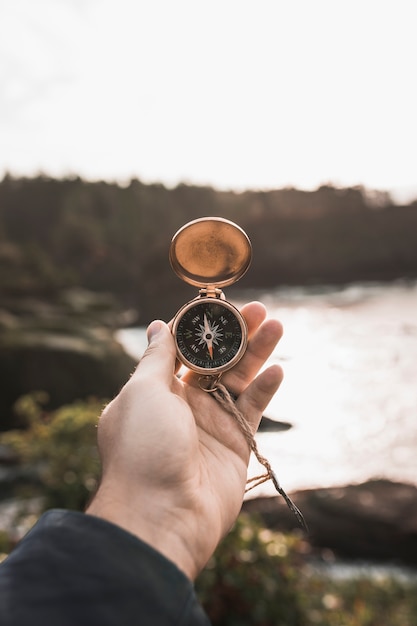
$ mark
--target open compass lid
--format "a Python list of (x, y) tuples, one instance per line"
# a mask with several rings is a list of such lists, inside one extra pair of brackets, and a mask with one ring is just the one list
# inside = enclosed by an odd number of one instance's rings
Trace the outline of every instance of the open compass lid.
[(169, 257), (172, 268), (181, 279), (190, 284), (199, 287), (210, 286), (219, 288), (233, 284), (245, 274), (250, 265), (252, 256), (252, 248), (249, 238), (241, 228), (229, 220), (217, 217), (205, 217), (188, 223), (181, 228), (174, 236), (171, 243)]

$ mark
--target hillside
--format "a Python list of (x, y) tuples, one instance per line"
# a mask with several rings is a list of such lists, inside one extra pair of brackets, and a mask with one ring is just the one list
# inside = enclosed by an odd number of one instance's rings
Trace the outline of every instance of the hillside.
[[(277, 286), (392, 279), (417, 276), (417, 201), (407, 206), (395, 206), (387, 194), (369, 192), (361, 188), (337, 189), (327, 185), (311, 192), (289, 189), (269, 191), (225, 192), (206, 187), (180, 185), (172, 190), (158, 184), (147, 185), (135, 179), (125, 187), (105, 182), (86, 182), (79, 178), (58, 180), (41, 176), (33, 179), (17, 179), (7, 176), (0, 183), (0, 295), (3, 309), (16, 307), (16, 303), (27, 297), (53, 302), (61, 297), (63, 291), (77, 287), (112, 295), (117, 307), (137, 310), (136, 323), (145, 324), (154, 317), (169, 318), (183, 301), (196, 295), (195, 290), (182, 284), (172, 271), (168, 259), (170, 240), (175, 231), (188, 221), (206, 215), (219, 215), (237, 222), (248, 233), (253, 245), (253, 265), (239, 284), (239, 288), (268, 288)], [(231, 297), (235, 288), (229, 288), (227, 294)]]

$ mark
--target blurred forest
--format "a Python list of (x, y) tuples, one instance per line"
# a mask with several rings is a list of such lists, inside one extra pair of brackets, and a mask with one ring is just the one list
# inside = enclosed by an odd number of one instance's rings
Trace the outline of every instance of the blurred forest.
[(326, 185), (310, 192), (290, 188), (271, 191), (230, 192), (182, 184), (170, 189), (160, 184), (146, 184), (134, 179), (126, 186), (105, 182), (86, 182), (79, 178), (57, 180), (42, 176), (34, 178), (14, 178), (7, 174), (0, 183), (0, 295), (3, 309), (12, 308), (22, 297), (53, 302), (66, 290), (78, 288), (109, 294), (119, 307), (136, 311), (135, 324), (145, 325), (155, 317), (169, 319), (183, 302), (197, 295), (197, 290), (184, 284), (172, 271), (168, 259), (170, 241), (175, 231), (188, 221), (203, 216), (221, 216), (236, 222), (248, 233), (253, 245), (253, 261), (250, 270), (237, 286), (226, 289), (229, 300), (237, 290), (294, 285), (335, 284), (354, 281), (385, 280), (417, 277), (417, 200), (406, 206), (396, 206), (385, 192), (371, 192), (361, 187), (341, 189)]

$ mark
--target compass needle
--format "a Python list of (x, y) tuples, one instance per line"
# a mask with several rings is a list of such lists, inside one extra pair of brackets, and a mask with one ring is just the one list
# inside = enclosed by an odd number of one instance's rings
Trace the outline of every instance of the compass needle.
[(206, 313), (204, 313), (204, 338), (206, 342), (208, 350), (211, 360), (213, 360), (213, 336), (211, 328), (209, 323), (207, 317)]

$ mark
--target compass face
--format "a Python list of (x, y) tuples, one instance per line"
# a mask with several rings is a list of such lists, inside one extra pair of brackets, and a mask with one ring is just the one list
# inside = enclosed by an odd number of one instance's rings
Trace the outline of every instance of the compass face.
[(173, 332), (177, 343), (178, 356), (185, 365), (196, 372), (205, 373), (218, 373), (231, 367), (240, 360), (244, 353), (247, 341), (246, 323), (238, 311), (230, 303), (210, 298), (200, 298), (187, 304), (179, 312), (174, 322)]

